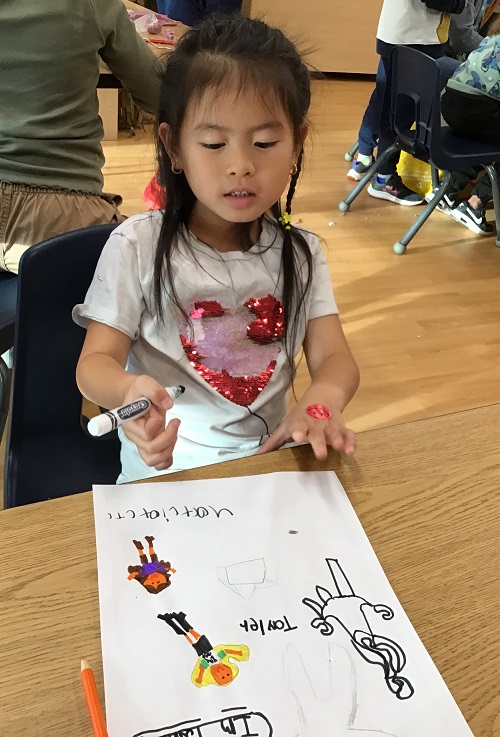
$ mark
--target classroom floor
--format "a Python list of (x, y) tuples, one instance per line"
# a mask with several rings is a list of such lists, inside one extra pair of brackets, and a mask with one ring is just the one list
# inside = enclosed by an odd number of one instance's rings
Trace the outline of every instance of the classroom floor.
[[(373, 199), (365, 191), (353, 205), (350, 214), (341, 215), (337, 204), (353, 185), (346, 178), (348, 166), (343, 156), (356, 139), (357, 129), (373, 83), (359, 78), (314, 81), (313, 129), (308, 146), (306, 168), (294, 201), (294, 218), (323, 238), (344, 328), (361, 371), (361, 387), (346, 412), (347, 421), (356, 432), (499, 402), (500, 327), (500, 252), (493, 237), (478, 237), (440, 212), (435, 212), (403, 256), (396, 256), (391, 250), (421, 209), (407, 208)], [(143, 211), (142, 193), (154, 170), (154, 150), (151, 129), (133, 136), (121, 131), (118, 142), (105, 142), (105, 191), (120, 193), (124, 199), (122, 211), (129, 215)], [(304, 361), (299, 367), (295, 390), (300, 395), (308, 380)]]

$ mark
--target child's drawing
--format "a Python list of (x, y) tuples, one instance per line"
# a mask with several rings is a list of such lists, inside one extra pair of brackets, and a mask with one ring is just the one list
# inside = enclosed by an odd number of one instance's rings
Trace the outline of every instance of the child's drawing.
[(159, 614), (158, 618), (162, 619), (173, 629), (176, 634), (184, 636), (199, 656), (191, 676), (192, 683), (199, 688), (210, 685), (227, 686), (238, 676), (239, 669), (231, 660), (248, 661), (250, 653), (249, 648), (245, 645), (217, 645), (214, 649), (207, 637), (196, 632), (188, 622), (184, 612), (173, 613)]
[(150, 563), (144, 551), (143, 542), (136, 540), (132, 540), (139, 553), (141, 565), (132, 566), (128, 566), (129, 580), (136, 579), (150, 594), (158, 594), (171, 585), (170, 576), (177, 571), (171, 567), (169, 562), (159, 560), (153, 546), (154, 536), (144, 536), (149, 546)]
[[(474, 737), (389, 584), (347, 496), (334, 473), (303, 471), (252, 476), (175, 481), (103, 487), (94, 490), (107, 726), (109, 737)], [(170, 559), (177, 573), (164, 563), (171, 585), (158, 598), (126, 580), (127, 565), (140, 564), (132, 572), (150, 575), (146, 562), (155, 563), (153, 544), (159, 558)]]
[(254, 594), (256, 588), (266, 588), (277, 584), (273, 577), (270, 573), (263, 558), (258, 558), (218, 568), (218, 577), (221, 582), (241, 597), (248, 599)]
[(259, 712), (246, 711), (246, 707), (236, 707), (222, 710), (221, 715), (217, 720), (200, 723), (201, 719), (189, 720), (155, 730), (149, 730), (137, 734), (132, 737), (224, 737), (228, 735), (235, 737), (272, 737), (273, 731), (271, 724), (265, 715)]
[(310, 624), (324, 636), (333, 635), (334, 627), (331, 620), (336, 620), (348, 634), (355, 649), (369, 663), (380, 665), (383, 669), (385, 681), (390, 691), (400, 700), (407, 699), (413, 695), (414, 689), (408, 679), (400, 675), (406, 664), (406, 657), (402, 648), (392, 640), (381, 635), (374, 634), (365, 612), (370, 610), (382, 616), (385, 621), (394, 618), (394, 613), (390, 607), (382, 604), (374, 605), (355, 594), (337, 559), (326, 559), (332, 576), (335, 589), (334, 594), (320, 586), (316, 586), (317, 600), (305, 597), (302, 602), (312, 609), (317, 615)]
[[(357, 724), (359, 701), (356, 667), (350, 650), (328, 638), (326, 647), (319, 653), (305, 655), (305, 661), (297, 648), (290, 643), (286, 648), (283, 655), (283, 667), (286, 681), (294, 700), (301, 737), (324, 737), (325, 734), (336, 737), (398, 737), (393, 734), (379, 728), (367, 729)], [(380, 714), (373, 714), (372, 722), (384, 724)], [(322, 674), (318, 679), (319, 668)], [(336, 709), (330, 708), (333, 702)]]

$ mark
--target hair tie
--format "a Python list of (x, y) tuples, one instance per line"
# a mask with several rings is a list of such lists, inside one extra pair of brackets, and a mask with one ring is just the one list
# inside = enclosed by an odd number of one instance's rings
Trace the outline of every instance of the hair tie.
[(291, 214), (287, 212), (284, 212), (279, 218), (279, 222), (284, 226), (286, 230), (290, 230), (291, 228), (291, 223), (292, 221)]

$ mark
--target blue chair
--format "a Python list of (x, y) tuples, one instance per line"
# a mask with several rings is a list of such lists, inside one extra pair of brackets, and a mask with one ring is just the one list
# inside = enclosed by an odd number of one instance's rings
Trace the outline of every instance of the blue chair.
[[(460, 64), (458, 60), (445, 56), (444, 56), (437, 60), (440, 73), (440, 90), (444, 89), (448, 80), (453, 74)], [(350, 162), (353, 160), (359, 149), (359, 141), (356, 142), (344, 155), (345, 161)], [(380, 85), (380, 81), (385, 84), (385, 70), (381, 61), (379, 64), (377, 71), (377, 81)]]
[(67, 233), (33, 246), (24, 253), (20, 263), (16, 331), (14, 343), (14, 360), (11, 415), (7, 441), (4, 485), (5, 507), (11, 507), (63, 496), (91, 489), (93, 483), (114, 483), (120, 471), (119, 451), (121, 446), (115, 433), (96, 439), (86, 433), (86, 418), (81, 417), (81, 396), (75, 381), (76, 366), (86, 333), (72, 321), (71, 314), (74, 305), (83, 301), (93, 276), (100, 253), (115, 225), (103, 225)]
[[(397, 151), (404, 151), (432, 166), (434, 185), (440, 189), (402, 238), (392, 247), (395, 253), (404, 254), (408, 244), (426, 221), (443, 196), (450, 189), (452, 171), (481, 166), (485, 169), (492, 182), (494, 208), (496, 221), (496, 245), (500, 247), (500, 195), (498, 178), (494, 163), (500, 160), (500, 150), (488, 144), (469, 140), (455, 135), (448, 126), (441, 127), (440, 104), (440, 72), (438, 63), (423, 53), (410, 48), (401, 46), (394, 49), (391, 58), (383, 105), (385, 110), (381, 120), (389, 120), (389, 128), (386, 132), (387, 137), (395, 137), (395, 143), (377, 160), (344, 200), (339, 203), (340, 212), (348, 212), (351, 204), (385, 162)], [(437, 177), (437, 169), (444, 171), (444, 178), (440, 186)], [(411, 128), (416, 122), (416, 129)]]

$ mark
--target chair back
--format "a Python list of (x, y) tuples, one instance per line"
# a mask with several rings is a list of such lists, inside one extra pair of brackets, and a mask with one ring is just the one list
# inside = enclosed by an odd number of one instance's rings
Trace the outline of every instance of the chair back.
[(440, 72), (436, 60), (417, 50), (403, 46), (396, 46), (392, 53), (389, 66), (387, 82), (383, 101), (384, 113), (381, 119), (389, 121), (389, 128), (384, 132), (387, 137), (396, 139), (401, 149), (422, 160), (429, 161), (439, 152), (441, 120), (440, 115), (440, 95), (441, 89)]
[(81, 396), (76, 384), (75, 370), (86, 332), (74, 323), (71, 316), (74, 305), (83, 301), (93, 276), (100, 253), (115, 225), (103, 225), (67, 233), (33, 246), (23, 254), (20, 264), (15, 343), (11, 419), (7, 444), (5, 474), (5, 504), (9, 507), (91, 489), (92, 483), (114, 483), (119, 471), (119, 440), (115, 437), (96, 441), (83, 430), (81, 420)]

